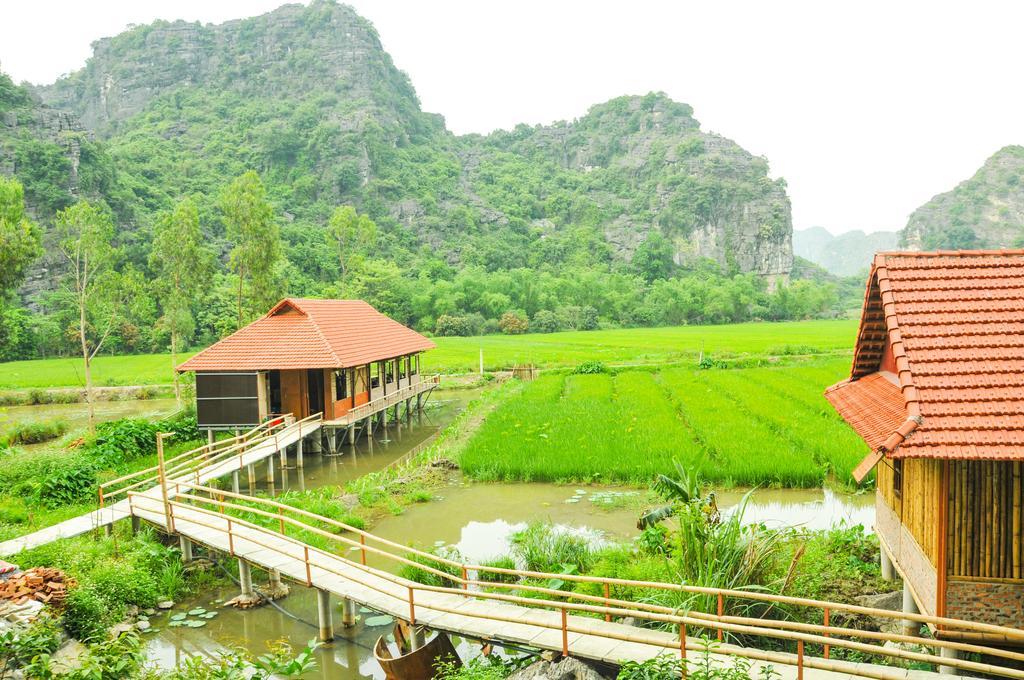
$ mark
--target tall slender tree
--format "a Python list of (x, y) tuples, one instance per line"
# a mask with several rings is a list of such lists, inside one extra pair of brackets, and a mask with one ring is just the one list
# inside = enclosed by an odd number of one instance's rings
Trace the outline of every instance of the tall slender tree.
[(22, 185), (16, 180), (0, 176), (0, 304), (7, 293), (17, 287), (24, 278), (27, 267), (42, 254), (40, 229), (25, 215), (24, 192)]
[(177, 364), (177, 352), (195, 333), (195, 321), (192, 311), (192, 302), (198, 294), (201, 285), (212, 274), (214, 258), (212, 252), (204, 246), (197, 207), (192, 199), (186, 197), (176, 205), (173, 211), (163, 213), (157, 218), (149, 261), (156, 278), (154, 282), (155, 290), (161, 305), (162, 314), (159, 324), (169, 333), (175, 396), (180, 408), (182, 402), (179, 375), (173, 369)]
[(373, 220), (365, 214), (361, 215), (351, 206), (342, 206), (335, 209), (329, 221), (328, 227), (330, 235), (336, 242), (341, 273), (341, 283), (344, 287), (346, 277), (351, 267), (365, 255), (367, 250), (373, 247), (377, 239), (377, 226)]
[(116, 252), (112, 244), (114, 229), (112, 220), (108, 212), (86, 201), (81, 201), (57, 213), (55, 224), (59, 249), (69, 265), (69, 272), (64, 287), (64, 292), (73, 305), (77, 318), (77, 333), (83, 358), (89, 430), (95, 431), (94, 399), (91, 372), (92, 361), (115, 328), (121, 316), (122, 288), (113, 267), (116, 260)]
[(277, 271), (282, 252), (279, 228), (264, 186), (255, 171), (248, 171), (233, 181), (220, 195), (220, 207), (224, 216), (228, 239), (235, 243), (230, 255), (230, 267), (238, 277), (237, 300), (237, 326), (241, 328), (244, 318), (244, 291), (248, 283), (251, 304), (258, 309), (266, 307), (275, 301), (278, 294)]

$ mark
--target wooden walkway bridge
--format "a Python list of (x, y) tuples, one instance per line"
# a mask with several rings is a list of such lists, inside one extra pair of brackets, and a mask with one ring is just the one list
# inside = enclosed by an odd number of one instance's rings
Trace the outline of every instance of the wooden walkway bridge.
[[(170, 496), (221, 477), (230, 476), (233, 480), (233, 488), (238, 491), (240, 474), (247, 473), (250, 480), (255, 478), (255, 465), (265, 460), (270, 460), (269, 474), (272, 479), (274, 458), (283, 455), (289, 446), (296, 444), (296, 464), (302, 466), (302, 440), (320, 430), (321, 424), (320, 413), (300, 421), (285, 417), (270, 421), (238, 436), (210, 443), (178, 455), (162, 463), (168, 482)], [(22, 550), (44, 545), (59, 539), (77, 536), (99, 528), (109, 528), (114, 522), (131, 516), (128, 493), (141, 492), (161, 498), (160, 480), (161, 464), (103, 483), (99, 488), (98, 505), (96, 510), (20, 537), (0, 542), (0, 557), (12, 555)], [(158, 456), (162, 457), (163, 437), (158, 437)]]
[[(158, 439), (158, 465), (103, 484), (100, 510), (0, 545), (0, 556), (87, 531), (123, 518), (148, 522), (181, 539), (184, 559), (190, 559), (194, 543), (238, 559), (243, 596), (253, 596), (251, 568), (265, 569), (272, 579), (285, 578), (318, 590), (321, 640), (333, 638), (331, 596), (341, 599), (343, 625), (354, 624), (357, 603), (408, 623), (472, 638), (617, 664), (667, 655), (691, 661), (704, 650), (704, 637), (715, 640), (714, 664), (741, 657), (750, 663), (752, 677), (769, 664), (786, 680), (845, 680), (853, 677), (880, 680), (933, 680), (937, 674), (900, 666), (931, 663), (946, 675), (981, 674), (1024, 680), (1024, 670), (961, 658), (976, 655), (1022, 665), (1024, 654), (1010, 649), (1024, 646), (1024, 631), (1000, 626), (761, 593), (577, 575), (543, 573), (467, 564), (403, 546), (333, 519), (239, 491), (239, 476), (262, 460), (269, 460), (268, 475), (272, 480), (275, 454), (283, 456), (289, 446), (296, 443), (296, 465), (302, 465), (302, 439), (323, 427), (318, 414), (302, 421), (278, 420), (241, 435), (163, 460), (162, 435)], [(835, 614), (863, 615), (926, 626), (940, 638), (861, 630), (843, 625)], [(403, 564), (433, 575), (440, 586), (427, 585), (395, 575), (390, 569)], [(800, 623), (785, 616), (786, 607), (818, 612), (820, 624)], [(899, 665), (851, 662), (834, 658), (836, 648)], [(718, 604), (715, 614), (691, 609), (687, 599), (698, 596)], [(729, 614), (733, 603), (754, 604), (763, 611), (758, 617)], [(556, 580), (578, 584), (580, 592), (570, 592), (550, 586)], [(626, 617), (653, 627), (627, 625)], [(736, 639), (748, 640), (748, 647), (729, 643)]]
[[(842, 661), (832, 657), (837, 647), (897, 663), (930, 663), (947, 674), (980, 673), (1024, 680), (1024, 671), (962, 659), (960, 655), (979, 654), (1021, 663), (1024, 654), (987, 645), (860, 630), (829, 623), (834, 613), (863, 614), (942, 630), (966, 632), (973, 638), (1016, 645), (1024, 644), (1024, 631), (992, 625), (752, 592), (703, 588), (675, 584), (533, 572), (461, 563), (403, 546), (338, 521), (274, 501), (196, 484), (189, 491), (160, 498), (151, 493), (129, 493), (130, 514), (178, 536), (198, 545), (239, 559), (243, 596), (252, 594), (251, 567), (263, 568), (275, 579), (283, 577), (318, 590), (321, 639), (333, 638), (331, 595), (341, 599), (344, 624), (354, 623), (355, 604), (362, 605), (408, 623), (480, 640), (544, 650), (615, 664), (667, 654), (692, 661), (704, 648), (700, 634), (716, 641), (712, 656), (715, 663), (728, 663), (734, 656), (749, 660), (753, 678), (762, 666), (771, 665), (785, 679), (841, 680), (855, 677), (882, 680), (931, 680), (937, 674), (888, 665)], [(682, 602), (689, 596), (704, 596), (719, 604), (715, 614), (650, 603), (650, 594), (657, 591), (673, 594)], [(443, 586), (425, 585), (368, 564), (368, 556), (377, 562), (413, 567), (434, 575)], [(768, 615), (756, 618), (725, 614), (727, 604), (741, 601), (767, 606)], [(822, 625), (806, 624), (784, 618), (783, 605), (820, 611)], [(776, 651), (716, 642), (735, 638), (771, 640), (776, 649), (788, 647), (796, 651)], [(586, 592), (569, 592), (547, 585), (554, 579), (584, 584)], [(887, 641), (921, 645), (927, 652), (884, 645)], [(660, 630), (623, 623), (625, 616), (659, 626)]]

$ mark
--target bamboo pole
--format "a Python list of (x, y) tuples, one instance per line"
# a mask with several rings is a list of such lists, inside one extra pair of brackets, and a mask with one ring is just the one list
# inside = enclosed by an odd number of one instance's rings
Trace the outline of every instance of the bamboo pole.
[(1012, 529), (1013, 577), (1018, 579), (1022, 578), (1022, 561), (1024, 561), (1024, 555), (1021, 548), (1022, 496), (1021, 462), (1013, 462), (1013, 488), (1012, 497), (1013, 506)]

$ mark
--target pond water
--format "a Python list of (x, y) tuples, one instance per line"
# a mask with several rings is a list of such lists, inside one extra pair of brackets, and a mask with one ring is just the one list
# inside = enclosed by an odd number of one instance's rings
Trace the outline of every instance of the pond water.
[[(0, 431), (10, 423), (27, 423), (58, 419), (66, 421), (69, 426), (69, 431), (85, 428), (88, 423), (87, 403), (71, 403), (67, 404), (49, 404), (0, 407)], [(129, 417), (160, 417), (170, 415), (177, 410), (176, 399), (162, 399), (111, 401), (95, 402), (95, 413), (98, 421), (106, 421)]]

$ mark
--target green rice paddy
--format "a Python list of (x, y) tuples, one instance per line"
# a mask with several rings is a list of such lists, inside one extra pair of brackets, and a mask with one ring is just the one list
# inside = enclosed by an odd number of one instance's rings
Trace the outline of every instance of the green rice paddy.
[[(857, 320), (826, 320), (793, 322), (577, 331), (542, 334), (434, 338), (437, 347), (423, 357), (423, 372), (461, 373), (478, 371), (481, 350), (486, 371), (506, 369), (518, 364), (533, 364), (540, 367), (572, 366), (585, 361), (596, 360), (611, 364), (652, 364), (696, 359), (701, 353), (719, 358), (745, 356), (848, 353), (855, 343)], [(81, 357), (58, 358), (0, 363), (0, 390), (84, 386)], [(172, 368), (169, 354), (99, 356), (93, 362), (93, 377), (95, 385), (139, 385), (168, 384), (172, 382)], [(192, 353), (181, 353), (179, 361), (187, 359)]]
[(674, 458), (710, 482), (727, 486), (767, 485), (791, 487), (817, 487), (831, 478), (841, 485), (848, 484), (850, 470), (867, 454), (866, 445), (837, 416), (821, 394), (826, 386), (844, 377), (849, 369), (848, 357), (819, 359), (809, 364), (767, 368), (703, 370), (671, 366), (658, 370), (622, 370), (615, 374), (583, 375), (545, 374), (513, 394), (486, 419), (461, 456), (461, 466), (468, 475), (481, 480), (528, 481), (598, 481), (646, 484), (658, 473), (671, 473)]

